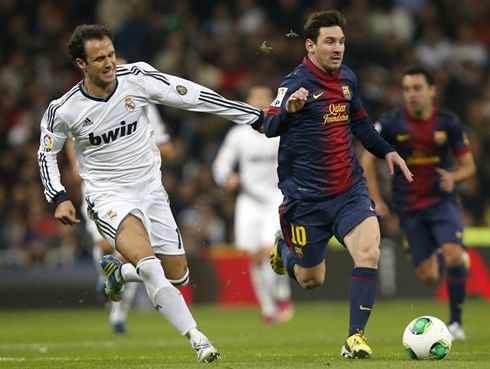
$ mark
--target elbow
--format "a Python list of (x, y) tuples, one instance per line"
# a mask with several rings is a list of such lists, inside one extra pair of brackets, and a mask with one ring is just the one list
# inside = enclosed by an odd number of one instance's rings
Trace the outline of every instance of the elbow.
[(268, 126), (264, 125), (264, 133), (266, 137), (271, 138), (275, 137), (280, 136), (280, 132), (276, 129), (272, 128), (269, 124)]
[(475, 176), (477, 172), (476, 164), (474, 163), (473, 162), (469, 170), (469, 175), (467, 176), (471, 177)]

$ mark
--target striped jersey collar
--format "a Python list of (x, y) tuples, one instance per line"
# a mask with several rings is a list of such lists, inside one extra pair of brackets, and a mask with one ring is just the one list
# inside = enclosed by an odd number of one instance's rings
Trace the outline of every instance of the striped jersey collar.
[(84, 78), (79, 84), (81, 93), (86, 97), (92, 100), (100, 102), (106, 102), (110, 100), (110, 99), (114, 94), (117, 89), (118, 85), (119, 84), (117, 79), (116, 79), (114, 87), (110, 94), (104, 97), (97, 97), (92, 95), (87, 92), (84, 86)]

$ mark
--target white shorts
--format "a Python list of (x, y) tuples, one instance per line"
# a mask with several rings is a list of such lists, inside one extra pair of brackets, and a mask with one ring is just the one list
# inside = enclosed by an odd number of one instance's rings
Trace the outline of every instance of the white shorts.
[(271, 248), (274, 243), (275, 232), (280, 228), (278, 209), (280, 203), (261, 203), (247, 196), (238, 196), (235, 209), (235, 245), (238, 250), (250, 252), (256, 252), (263, 248)]
[(155, 254), (164, 255), (183, 255), (185, 252), (181, 236), (173, 216), (170, 209), (168, 195), (162, 186), (140, 198), (126, 198), (112, 194), (98, 194), (87, 196), (87, 212), (90, 218), (95, 221), (96, 225), (103, 236), (113, 247), (117, 248), (116, 241), (116, 237), (117, 231), (122, 221), (130, 214), (134, 215), (142, 221), (149, 235), (150, 241)]

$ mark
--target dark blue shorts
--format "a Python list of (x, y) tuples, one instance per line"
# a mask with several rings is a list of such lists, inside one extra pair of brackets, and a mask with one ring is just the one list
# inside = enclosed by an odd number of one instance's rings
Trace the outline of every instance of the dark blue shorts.
[(286, 197), (279, 210), (282, 231), (289, 248), (295, 257), (296, 263), (302, 267), (313, 267), (323, 262), (327, 243), (333, 235), (341, 242), (351, 230), (365, 219), (372, 216), (377, 216), (377, 213), (373, 210), (374, 206), (364, 182), (361, 181), (350, 189), (332, 199), (317, 202), (300, 200)]
[(454, 199), (447, 199), (430, 206), (420, 209), (400, 213), (400, 225), (403, 236), (405, 240), (404, 244), (406, 251), (411, 257), (414, 266), (418, 266), (433, 254), (436, 249), (447, 243), (453, 243), (462, 244), (463, 224), (460, 208)]

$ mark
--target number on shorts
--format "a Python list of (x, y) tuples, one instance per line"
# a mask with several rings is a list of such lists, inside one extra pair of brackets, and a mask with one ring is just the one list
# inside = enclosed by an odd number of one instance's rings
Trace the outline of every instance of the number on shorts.
[(306, 230), (304, 226), (294, 226), (293, 224), (289, 224), (291, 225), (292, 243), (302, 246), (305, 246), (307, 242), (306, 231)]

